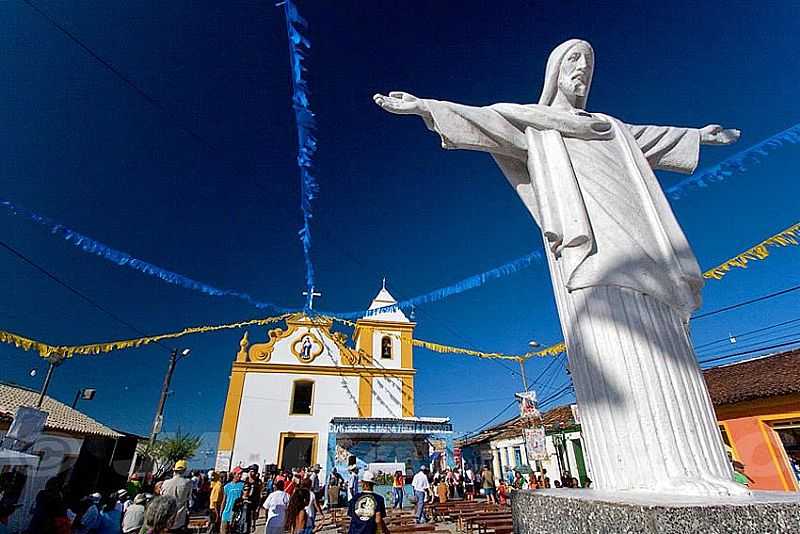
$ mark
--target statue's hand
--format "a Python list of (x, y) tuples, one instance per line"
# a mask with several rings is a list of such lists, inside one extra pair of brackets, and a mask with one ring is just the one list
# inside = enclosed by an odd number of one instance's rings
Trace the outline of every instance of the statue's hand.
[(719, 145), (727, 145), (735, 143), (739, 138), (741, 134), (740, 130), (732, 129), (725, 129), (721, 126), (716, 124), (711, 124), (700, 129), (700, 141), (702, 144)]
[(397, 114), (413, 114), (423, 116), (429, 114), (429, 111), (423, 100), (420, 99), (409, 93), (398, 91), (393, 91), (387, 96), (379, 94), (374, 95), (373, 99), (377, 105), (389, 112)]

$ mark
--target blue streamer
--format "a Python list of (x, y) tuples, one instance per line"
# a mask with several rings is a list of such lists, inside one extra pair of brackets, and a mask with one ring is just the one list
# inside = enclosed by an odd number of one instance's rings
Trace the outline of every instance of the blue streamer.
[(706, 188), (709, 183), (722, 181), (735, 173), (747, 171), (749, 167), (759, 163), (764, 158), (777, 149), (788, 144), (800, 144), (800, 123), (797, 124), (729, 157), (708, 169), (702, 170), (665, 189), (665, 193), (673, 200), (678, 200), (692, 187)]
[(536, 250), (524, 256), (520, 257), (500, 266), (476, 275), (471, 276), (449, 286), (443, 287), (415, 297), (401, 301), (394, 305), (366, 311), (338, 312), (321, 313), (344, 319), (367, 317), (380, 313), (389, 312), (398, 309), (410, 309), (416, 306), (436, 302), (457, 294), (482, 286), (489, 281), (499, 279), (518, 272), (529, 267), (536, 261), (542, 260), (544, 256), (541, 250)]
[[(47, 227), (52, 234), (61, 235), (64, 239), (83, 251), (96, 255), (120, 266), (124, 266), (172, 284), (213, 296), (238, 298), (260, 309), (270, 309), (283, 313), (304, 311), (296, 308), (288, 308), (269, 302), (258, 301), (246, 292), (221, 289), (162, 268), (115, 249), (50, 219), (5, 200), (0, 200), (0, 205), (15, 215), (24, 217), (40, 225)], [(707, 170), (679, 182), (664, 191), (674, 199), (681, 198), (683, 191), (694, 185), (702, 187), (709, 181), (719, 181), (737, 172), (742, 172), (747, 169), (746, 165), (758, 162), (776, 149), (787, 144), (800, 144), (800, 123), (756, 144), (726, 159)], [(331, 312), (326, 314), (345, 319), (357, 318), (397, 308), (408, 309), (423, 304), (432, 303), (480, 286), (491, 280), (499, 279), (529, 267), (534, 261), (543, 259), (541, 249), (485, 272), (472, 276), (448, 286), (400, 302), (396, 305), (372, 311)]]
[(307, 295), (304, 310), (310, 311), (314, 287), (314, 268), (311, 256), (312, 238), (310, 224), (312, 217), (312, 202), (319, 190), (319, 186), (311, 171), (313, 159), (317, 146), (317, 142), (314, 133), (316, 127), (314, 115), (310, 108), (308, 84), (303, 77), (305, 70), (303, 63), (306, 51), (310, 49), (310, 41), (300, 32), (307, 29), (307, 22), (300, 14), (293, 0), (286, 0), (284, 4), (289, 45), (289, 55), (292, 79), (292, 105), (296, 122), (298, 142), (298, 151), (297, 162), (300, 172), (301, 194), (301, 208), (303, 215), (303, 225), (299, 232), (304, 254)]
[(286, 308), (270, 302), (260, 302), (247, 293), (233, 290), (220, 289), (177, 273), (162, 268), (133, 256), (125, 252), (113, 248), (61, 224), (49, 218), (26, 209), (7, 200), (0, 200), (0, 206), (5, 208), (14, 215), (21, 216), (49, 229), (51, 234), (59, 235), (74, 246), (88, 253), (98, 256), (119, 266), (123, 266), (160, 279), (168, 283), (203, 293), (212, 296), (226, 296), (239, 298), (260, 309), (271, 309), (283, 313), (301, 311), (297, 309)]

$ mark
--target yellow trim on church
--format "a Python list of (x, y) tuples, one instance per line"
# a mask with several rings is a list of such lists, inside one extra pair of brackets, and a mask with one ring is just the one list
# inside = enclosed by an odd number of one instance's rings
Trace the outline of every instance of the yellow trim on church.
[(371, 417), (372, 413), (373, 381), (371, 376), (361, 376), (359, 382), (359, 386), (358, 409), (360, 417)]
[(379, 367), (347, 366), (323, 366), (288, 364), (270, 364), (266, 365), (247, 362), (242, 363), (236, 362), (233, 367), (236, 370), (249, 373), (272, 373), (314, 375), (359, 376), (383, 376), (388, 377), (413, 376), (417, 372), (413, 369), (396, 369)]
[(414, 376), (403, 376), (401, 379), (402, 403), (402, 417), (413, 417), (415, 412), (414, 397)]
[(221, 429), (218, 445), (218, 450), (232, 451), (234, 446), (239, 414), (244, 387), (245, 375), (244, 370), (237, 370), (235, 363), (231, 373)]

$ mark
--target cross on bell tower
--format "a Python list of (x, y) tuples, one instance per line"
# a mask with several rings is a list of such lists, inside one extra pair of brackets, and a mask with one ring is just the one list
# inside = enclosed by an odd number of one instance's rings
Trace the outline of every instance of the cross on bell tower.
[(306, 297), (306, 304), (309, 310), (313, 310), (314, 297), (320, 297), (323, 295), (316, 291), (314, 287), (312, 286), (309, 291), (302, 291), (302, 295)]

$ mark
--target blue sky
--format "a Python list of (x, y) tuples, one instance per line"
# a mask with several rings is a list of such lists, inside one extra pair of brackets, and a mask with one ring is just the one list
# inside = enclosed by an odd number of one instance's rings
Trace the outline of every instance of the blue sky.
[[(701, 168), (800, 121), (796, 103), (796, 10), (791, 2), (771, 2), (769, 9), (748, 3), (462, 2), (373, 2), (300, 2), (313, 46), (307, 66), (320, 143), (315, 169), (322, 190), (315, 204), (313, 256), (324, 309), (349, 310), (367, 306), (384, 276), (396, 298), (410, 297), (500, 264), (540, 246), (539, 232), (490, 158), (483, 154), (440, 150), (438, 140), (418, 119), (388, 116), (371, 103), (372, 93), (396, 90), (470, 104), (537, 101), (548, 51), (566, 38), (581, 37), (593, 43), (598, 59), (588, 107), (636, 123), (700, 126), (716, 122), (744, 131), (739, 146), (702, 149)], [(218, 286), (234, 288), (289, 306), (302, 305), (303, 261), (296, 233), (301, 224), (294, 124), (289, 103), (288, 57), (283, 13), (269, 2), (174, 2), (96, 3), (38, 0), (37, 4), (164, 105), (162, 113), (110, 73), (23, 2), (0, 2), (0, 47), (5, 50), (0, 87), (0, 171), (3, 196), (141, 258)], [(261, 315), (244, 303), (192, 293), (86, 255), (24, 220), (0, 213), (2, 240), (142, 330), (153, 333)], [(798, 220), (798, 148), (790, 145), (759, 165), (672, 203), (703, 267), (710, 267)], [(561, 338), (546, 267), (537, 265), (523, 272), (416, 311), (418, 338), (516, 354), (533, 338), (546, 345)], [(0, 252), (0, 327), (54, 343), (69, 344), (135, 336), (134, 332), (92, 308), (5, 251)], [(57, 371), (50, 393), (69, 403), (78, 387), (97, 387), (97, 399), (81, 408), (105, 423), (135, 432), (148, 432), (168, 355), (159, 347), (149, 348), (72, 360)], [(519, 376), (500, 364), (416, 350), (418, 415), (450, 415), (458, 431), (469, 431), (499, 413), (520, 383)], [(178, 366), (166, 414), (167, 430), (217, 432), (231, 366), (241, 333), (230, 332), (185, 339), (193, 355)], [(797, 250), (784, 249), (762, 262), (706, 286), (704, 311), (798, 284)], [(697, 344), (794, 318), (800, 295), (793, 293), (693, 323)], [(38, 388), (46, 366), (34, 356), (3, 345), (0, 349), (1, 378)], [(559, 389), (568, 379), (559, 361), (539, 385), (541, 397)], [(528, 375), (537, 379), (550, 360), (528, 362)], [(799, 327), (774, 331), (775, 336), (800, 337)], [(682, 177), (665, 173), (658, 176), (666, 186)], [(250, 339), (264, 339), (267, 329), (250, 329)]]

